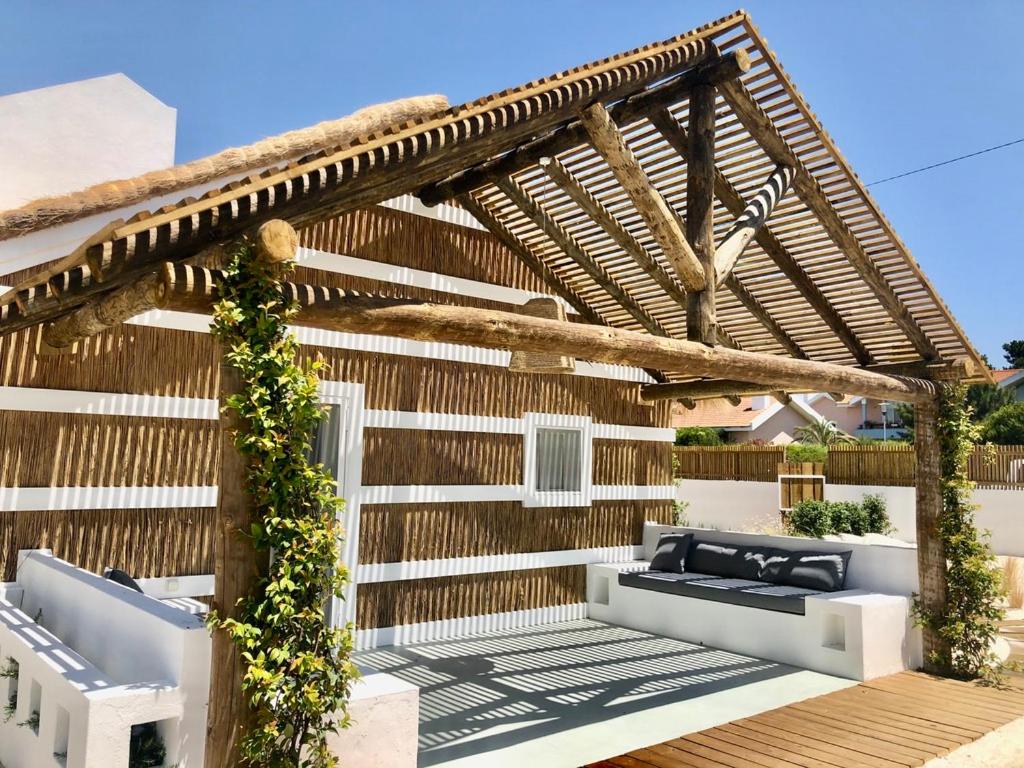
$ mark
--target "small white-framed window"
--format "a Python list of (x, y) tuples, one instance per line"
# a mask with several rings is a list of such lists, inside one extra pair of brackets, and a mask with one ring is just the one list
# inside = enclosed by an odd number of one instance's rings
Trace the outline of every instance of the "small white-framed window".
[(524, 439), (524, 506), (589, 506), (592, 498), (592, 422), (590, 417), (558, 414), (528, 413), (524, 415), (525, 434)]

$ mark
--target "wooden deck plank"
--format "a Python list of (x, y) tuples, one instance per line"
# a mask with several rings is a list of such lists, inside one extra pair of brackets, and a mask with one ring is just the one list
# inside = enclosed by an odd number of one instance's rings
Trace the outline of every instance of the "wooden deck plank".
[(871, 681), (695, 733), (683, 734), (675, 739), (592, 764), (589, 768), (838, 768), (916, 768), (1024, 715), (1024, 688), (999, 689), (909, 672)]
[(750, 738), (749, 734), (743, 735), (735, 733), (727, 727), (713, 728), (698, 734), (691, 734), (693, 738), (701, 736), (751, 752), (761, 755), (774, 757), (798, 768), (833, 768), (836, 763), (830, 763), (780, 747)]

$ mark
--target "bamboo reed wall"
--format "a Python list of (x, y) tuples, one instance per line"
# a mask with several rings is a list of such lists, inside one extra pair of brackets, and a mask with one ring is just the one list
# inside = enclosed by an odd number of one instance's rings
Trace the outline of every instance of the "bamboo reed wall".
[(361, 209), (310, 227), (300, 234), (300, 244), (324, 251), (381, 262), (441, 273), (447, 275), (543, 293), (550, 291), (518, 258), (499, 243), (487, 232), (448, 224), (421, 216), (386, 208)]
[(216, 485), (219, 468), (217, 426), (215, 422), (162, 418), (129, 418), (106, 415), (0, 411), (0, 487), (100, 486), (189, 486)]
[(644, 522), (672, 523), (672, 504), (667, 501), (595, 501), (591, 507), (571, 508), (525, 508), (518, 502), (415, 503), (388, 505), (366, 505), (361, 508), (360, 558), (365, 564), (619, 546), (641, 543)]
[[(0, 411), (0, 486), (216, 486), (219, 461), (216, 423), (211, 421)], [(530, 411), (592, 416), (595, 422), (664, 428), (669, 423), (670, 403), (642, 404), (636, 383), (585, 376), (524, 374), (493, 366), (310, 346), (302, 348), (303, 358), (322, 357), (330, 368), (324, 379), (364, 383), (366, 409), (451, 413), (518, 418)], [(360, 543), (362, 562), (383, 562), (640, 544), (644, 520), (671, 521), (669, 501), (599, 501), (589, 508), (524, 509), (519, 502), (379, 505), (363, 507)], [(0, 385), (200, 398), (217, 398), (219, 351), (209, 334), (124, 324), (85, 342), (72, 355), (37, 356), (40, 329), (30, 329), (0, 340)], [(213, 509), (134, 509), (0, 512), (0, 566), (11, 577), (18, 548), (49, 546), (56, 554), (92, 571), (116, 565), (139, 577), (213, 572)], [(352, 213), (299, 233), (303, 244), (330, 252), (531, 291), (546, 292), (535, 276), (487, 233), (383, 208)], [(360, 627), (376, 627), (583, 601), (584, 568), (574, 567), (432, 580), (425, 584), (363, 584), (359, 590)], [(520, 435), (367, 428), (364, 435), (363, 485), (522, 484), (523, 441)], [(605, 485), (667, 485), (670, 481), (670, 447), (664, 443), (594, 440), (594, 483)], [(511, 310), (513, 305), (299, 267), (297, 280), (441, 302)]]
[(209, 508), (178, 508), (171, 509), (64, 510), (0, 512), (0, 566), (3, 580), (14, 579), (18, 550), (42, 547), (52, 549), (57, 556), (90, 571), (101, 572), (104, 567), (118, 567), (140, 578), (168, 575), (196, 575), (213, 573), (213, 556), (214, 510)]
[(505, 434), (372, 428), (364, 430), (363, 485), (521, 485), (523, 470), (523, 439), (521, 435)]
[(586, 566), (560, 567), (366, 584), (360, 586), (357, 592), (357, 628), (364, 629), (442, 620), (584, 602), (586, 593)]
[[(733, 445), (708, 447), (694, 446), (674, 446), (674, 476), (681, 479), (732, 480), (774, 482), (777, 478), (777, 463), (784, 461), (785, 452), (782, 446)], [(832, 446), (829, 450), (825, 470), (828, 482), (836, 484), (910, 486), (915, 484), (916, 466), (913, 446), (900, 443)], [(969, 458), (968, 470), (970, 479), (983, 489), (1024, 490), (1024, 446), (976, 446)]]

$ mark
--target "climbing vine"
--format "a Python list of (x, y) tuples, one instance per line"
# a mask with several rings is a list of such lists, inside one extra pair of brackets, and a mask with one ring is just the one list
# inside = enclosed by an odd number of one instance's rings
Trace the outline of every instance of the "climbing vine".
[(323, 415), (317, 396), (320, 360), (307, 365), (296, 364), (297, 342), (285, 326), (296, 310), (282, 300), (281, 281), (292, 266), (270, 265), (257, 258), (251, 245), (237, 250), (227, 270), (214, 315), (213, 332), (224, 348), (226, 361), (238, 372), (242, 388), (223, 405), (235, 413), (241, 426), (234, 436), (235, 445), (246, 460), (247, 488), (257, 510), (250, 535), (256, 551), (273, 553), (268, 575), (260, 581), (254, 594), (240, 601), (238, 620), (211, 616), (211, 627), (227, 631), (241, 653), (245, 669), (242, 686), (254, 716), (254, 724), (239, 746), (243, 762), (256, 767), (325, 768), (338, 764), (327, 748), (328, 735), (349, 724), (345, 709), (351, 685), (359, 674), (351, 660), (352, 627), (332, 628), (324, 611), (333, 596), (340, 597), (349, 575), (339, 561), (342, 532), (336, 518), (343, 503), (336, 495), (336, 485), (327, 469), (309, 459), (310, 441)]
[(924, 611), (918, 604), (917, 611), (919, 621), (937, 632), (950, 647), (950, 658), (933, 660), (958, 677), (997, 680), (1000, 666), (991, 648), (997, 634), (997, 622), (1004, 617), (1002, 582), (986, 533), (977, 528), (971, 495), (974, 485), (968, 478), (968, 459), (979, 436), (979, 429), (971, 420), (972, 410), (966, 399), (966, 385), (945, 387), (941, 400), (937, 428), (940, 451), (942, 509), (938, 528), (946, 550), (948, 590), (946, 610), (938, 615)]

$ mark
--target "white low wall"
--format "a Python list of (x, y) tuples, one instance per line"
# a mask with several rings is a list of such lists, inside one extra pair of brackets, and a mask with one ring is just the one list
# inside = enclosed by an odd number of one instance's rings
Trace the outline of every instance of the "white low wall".
[[(5, 704), (17, 695), (17, 710), (7, 722), (0, 721), (0, 764), (13, 768), (60, 766), (67, 768), (127, 768), (131, 725), (155, 722), (167, 749), (167, 764), (187, 768), (200, 768), (203, 764), (210, 662), (210, 637), (202, 619), (77, 568), (43, 551), (32, 551), (19, 558), (18, 582), (0, 587), (0, 659), (17, 663), (17, 679), (0, 681)], [(35, 718), (38, 728), (22, 725)]]
[[(693, 480), (687, 479), (677, 485), (676, 498), (689, 504), (686, 514), (690, 524), (722, 530), (757, 531), (770, 530), (779, 525), (778, 501), (777, 483), (734, 481)], [(978, 507), (977, 520), (979, 527), (991, 531), (993, 549), (997, 555), (1024, 556), (1024, 491), (979, 489), (974, 491), (973, 500)], [(877, 494), (886, 499), (889, 516), (896, 530), (895, 536), (907, 542), (916, 542), (916, 514), (915, 487), (826, 484), (825, 499), (835, 501), (861, 501), (865, 494)]]

